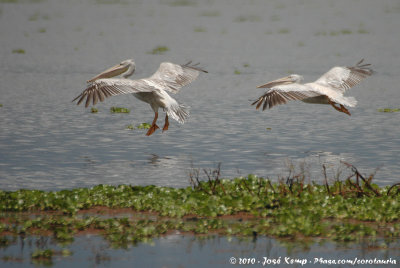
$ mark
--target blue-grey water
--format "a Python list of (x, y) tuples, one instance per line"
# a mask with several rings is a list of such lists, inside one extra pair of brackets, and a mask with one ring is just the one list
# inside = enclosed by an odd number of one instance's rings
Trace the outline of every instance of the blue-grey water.
[[(2, 0), (0, 7), (0, 189), (7, 190), (30, 188), (49, 190), (91, 186), (102, 183), (186, 187), (192, 167), (212, 169), (222, 162), (222, 177), (232, 177), (251, 173), (274, 179), (287, 175), (291, 162), (299, 173), (303, 167), (309, 180), (321, 181), (321, 165), (326, 164), (330, 181), (339, 175), (343, 178), (350, 172), (340, 162), (349, 162), (367, 175), (379, 168), (374, 181), (380, 185), (389, 185), (400, 181), (400, 113), (381, 113), (380, 108), (400, 108), (400, 2), (396, 0), (300, 0), (296, 1), (284, 0), (201, 0), (89, 0), (56, 1), (44, 0)], [(168, 132), (158, 131), (150, 137), (145, 136), (145, 130), (128, 130), (126, 126), (152, 121), (153, 113), (149, 106), (130, 96), (117, 96), (97, 105), (98, 113), (92, 114), (90, 110), (70, 102), (85, 88), (88, 78), (127, 58), (134, 58), (137, 66), (136, 78), (150, 76), (164, 60), (182, 64), (192, 60), (208, 71), (174, 97), (192, 108), (190, 120), (184, 126), (172, 121)], [(262, 112), (249, 104), (264, 91), (255, 86), (291, 73), (299, 73), (311, 82), (335, 65), (351, 66), (363, 58), (377, 73), (347, 92), (358, 100), (358, 106), (350, 109), (351, 117), (336, 111), (331, 107), (294, 102)], [(108, 111), (113, 105), (131, 109), (131, 114), (112, 114)], [(160, 56), (149, 53), (159, 45), (170, 49)], [(212, 250), (214, 242), (207, 243), (207, 250)], [(163, 114), (158, 123), (163, 126)], [(218, 261), (226, 262), (225, 256)]]

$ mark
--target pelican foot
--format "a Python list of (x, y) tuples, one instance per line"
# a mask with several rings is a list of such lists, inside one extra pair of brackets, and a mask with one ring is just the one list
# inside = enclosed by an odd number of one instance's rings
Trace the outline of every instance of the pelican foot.
[(340, 105), (340, 111), (347, 114), (347, 115), (351, 116), (351, 113), (342, 105)]
[(150, 136), (151, 135), (158, 129), (160, 128), (155, 124), (153, 124), (149, 129), (147, 133), (146, 132), (146, 136)]
[(163, 130), (162, 128), (162, 132), (167, 131), (169, 127), (169, 123), (167, 121), (164, 125)]
[[(332, 107), (337, 110), (337, 111), (342, 112), (350, 116), (351, 116), (350, 112), (341, 104), (336, 103), (330, 100), (328, 100)], [(336, 104), (340, 105), (340, 108), (335, 105)]]

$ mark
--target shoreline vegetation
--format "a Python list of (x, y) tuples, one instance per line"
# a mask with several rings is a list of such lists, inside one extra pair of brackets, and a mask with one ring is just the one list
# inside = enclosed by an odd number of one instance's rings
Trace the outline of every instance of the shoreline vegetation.
[[(57, 191), (22, 190), (12, 191), (0, 191), (0, 245), (5, 248), (16, 241), (18, 236), (52, 236), (58, 243), (67, 244), (73, 242), (75, 236), (85, 234), (101, 235), (114, 247), (125, 247), (173, 233), (204, 235), (242, 236), (248, 237), (267, 236), (286, 241), (314, 242), (319, 240), (339, 242), (366, 242), (371, 248), (386, 248), (388, 244), (400, 238), (400, 183), (384, 187), (380, 187), (372, 183), (373, 175), (365, 179), (354, 166), (347, 164), (352, 171), (352, 175), (342, 181), (337, 180), (329, 185), (325, 174), (325, 184), (305, 183), (304, 173), (290, 175), (284, 180), (274, 183), (267, 179), (252, 175), (230, 179), (220, 179), (220, 166), (214, 170), (191, 169), (190, 175), (191, 187), (181, 188), (160, 187), (152, 185), (146, 186), (117, 185), (98, 185), (91, 188), (81, 188)], [(200, 178), (200, 174), (204, 174), (204, 178)]]

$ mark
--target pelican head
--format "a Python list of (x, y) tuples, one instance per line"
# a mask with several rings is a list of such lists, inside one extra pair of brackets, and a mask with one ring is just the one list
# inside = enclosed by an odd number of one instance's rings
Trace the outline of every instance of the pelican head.
[(296, 74), (292, 74), (288, 76), (287, 75), (288, 80), (292, 82), (290, 83), (299, 83), (303, 81), (304, 80), (303, 76)]
[(299, 82), (303, 81), (303, 76), (296, 74), (290, 74), (290, 75), (273, 81), (269, 82), (266, 84), (264, 84), (257, 87), (260, 88), (273, 88), (274, 86), (281, 85), (289, 84), (294, 83), (301, 83)]
[(127, 59), (116, 65), (106, 70), (94, 77), (87, 81), (89, 83), (102, 78), (109, 78), (117, 76), (123, 73), (123, 78), (126, 78), (132, 75), (135, 71), (135, 63), (133, 59)]

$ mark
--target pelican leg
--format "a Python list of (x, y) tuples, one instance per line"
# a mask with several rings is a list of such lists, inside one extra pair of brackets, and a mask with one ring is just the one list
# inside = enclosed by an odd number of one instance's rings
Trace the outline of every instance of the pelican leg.
[(336, 109), (337, 111), (345, 113), (349, 115), (350, 116), (351, 116), (350, 112), (341, 104), (339, 104), (340, 106), (340, 108), (335, 105), (336, 103), (330, 100), (328, 100), (332, 107)]
[(156, 129), (160, 129), (159, 128), (156, 123), (156, 122), (158, 118), (158, 112), (155, 112), (155, 116), (154, 118), (151, 126), (146, 134), (146, 136), (149, 136), (153, 134), (156, 130)]
[(164, 127), (163, 127), (162, 131), (164, 132), (164, 131), (168, 130), (169, 124), (168, 115), (166, 114)]

